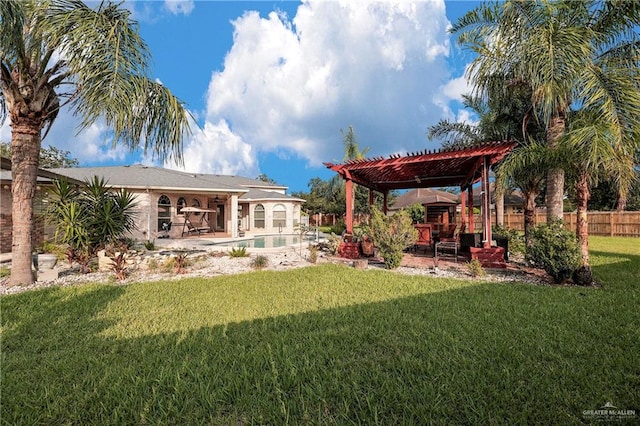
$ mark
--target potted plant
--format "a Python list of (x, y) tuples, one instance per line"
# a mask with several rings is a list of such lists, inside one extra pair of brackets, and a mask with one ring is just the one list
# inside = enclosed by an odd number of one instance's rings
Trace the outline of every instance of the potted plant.
[(41, 246), (37, 248), (33, 256), (33, 264), (36, 270), (53, 269), (57, 263), (58, 257), (55, 253), (57, 246), (50, 242), (44, 242)]

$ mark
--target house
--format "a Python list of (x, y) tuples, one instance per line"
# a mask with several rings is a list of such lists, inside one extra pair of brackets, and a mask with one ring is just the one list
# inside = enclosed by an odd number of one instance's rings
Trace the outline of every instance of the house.
[(293, 233), (301, 220), (301, 205), (304, 200), (286, 195), (287, 187), (258, 180), (236, 176), (182, 172), (174, 170), (142, 165), (126, 166), (118, 166), (51, 169), (56, 173), (76, 179), (87, 180), (95, 176), (102, 177), (111, 186), (117, 189), (123, 188), (135, 194), (137, 205), (136, 225), (138, 229), (131, 236), (136, 239), (154, 239), (164, 234), (165, 224), (172, 223), (167, 236), (174, 238), (190, 235), (194, 227), (211, 236), (223, 236), (235, 238), (242, 234), (246, 236), (279, 233)]
[(295, 228), (301, 221), (301, 205), (304, 200), (287, 195), (287, 187), (238, 176), (192, 173), (141, 165), (124, 166), (86, 167), (50, 169), (46, 171), (78, 181), (86, 181), (96, 176), (103, 178), (114, 189), (126, 189), (134, 194), (136, 203), (135, 218), (137, 229), (129, 236), (138, 240), (153, 240), (159, 237), (179, 238), (194, 235), (214, 237), (236, 238), (241, 235), (247, 236), (280, 233), (295, 233)]

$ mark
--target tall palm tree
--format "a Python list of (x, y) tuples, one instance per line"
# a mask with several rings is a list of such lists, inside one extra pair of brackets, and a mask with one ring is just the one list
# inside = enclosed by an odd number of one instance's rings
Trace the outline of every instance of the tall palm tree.
[[(552, 149), (556, 149), (567, 128), (567, 118), (571, 107), (597, 109), (603, 118), (619, 126), (624, 122), (632, 122), (632, 104), (638, 105), (637, 93), (638, 29), (640, 22), (640, 2), (621, 0), (600, 1), (594, 0), (522, 1), (513, 0), (483, 4), (461, 18), (450, 30), (459, 34), (458, 42), (477, 53), (468, 74), (479, 91), (487, 88), (496, 73), (507, 74), (530, 85), (532, 89), (532, 103), (546, 126), (546, 143)], [(547, 172), (547, 214), (549, 219), (563, 218), (564, 170), (554, 166)]]
[(63, 106), (69, 107), (72, 112), (82, 118), (81, 129), (101, 119), (110, 127), (114, 144), (122, 143), (132, 149), (140, 147), (158, 157), (180, 160), (182, 141), (189, 129), (189, 116), (179, 100), (160, 84), (154, 82), (146, 75), (149, 51), (139, 34), (137, 23), (130, 19), (130, 12), (108, 1), (93, 9), (78, 0), (1, 0), (0, 8), (0, 120), (9, 117), (12, 129), (12, 189), (13, 251), (11, 280), (14, 285), (32, 283), (31, 269), (33, 202), (41, 143)]

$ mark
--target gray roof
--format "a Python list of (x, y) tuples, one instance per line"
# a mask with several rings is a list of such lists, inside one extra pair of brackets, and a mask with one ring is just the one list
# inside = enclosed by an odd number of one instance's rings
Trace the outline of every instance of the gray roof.
[(152, 189), (184, 191), (228, 192), (245, 193), (248, 189), (239, 185), (234, 185), (212, 179), (204, 179), (205, 175), (183, 172), (174, 170), (141, 165), (125, 166), (85, 167), (49, 169), (58, 174), (81, 180), (87, 180), (95, 176), (103, 177), (109, 185), (116, 187), (124, 187), (132, 189)]
[(439, 190), (432, 188), (420, 188), (416, 189), (413, 189), (402, 194), (395, 199), (392, 206), (389, 207), (390, 210), (396, 210), (409, 207), (415, 204), (442, 205), (457, 204), (457, 195), (444, 191)]
[(257, 188), (281, 190), (286, 190), (288, 187), (280, 185), (268, 183), (257, 179), (253, 179), (240, 176), (223, 175), (213, 174), (196, 174), (198, 177), (215, 182), (218, 182), (232, 186), (237, 186)]
[(287, 195), (280, 193), (272, 191), (267, 191), (255, 188), (250, 188), (248, 192), (239, 197), (239, 201), (276, 201), (280, 200), (285, 201), (297, 201), (304, 202), (305, 200)]

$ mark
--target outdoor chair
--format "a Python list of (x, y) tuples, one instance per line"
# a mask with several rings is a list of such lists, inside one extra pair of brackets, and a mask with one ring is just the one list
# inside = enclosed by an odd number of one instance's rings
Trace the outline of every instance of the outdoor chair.
[(439, 236), (438, 240), (435, 244), (434, 255), (437, 259), (438, 255), (438, 250), (453, 250), (456, 262), (457, 262), (458, 252), (460, 248), (460, 235), (465, 232), (465, 224), (463, 223), (458, 233), (454, 237), (453, 234), (455, 232), (456, 224), (449, 225), (449, 228), (441, 233), (446, 235)]
[(431, 249), (433, 244), (432, 235), (432, 229), (431, 224), (417, 224), (413, 226), (418, 232), (418, 238), (413, 247), (415, 253), (420, 249), (424, 249), (426, 254), (427, 249)]

